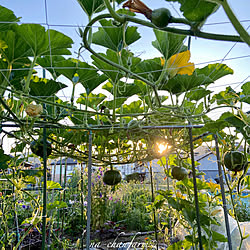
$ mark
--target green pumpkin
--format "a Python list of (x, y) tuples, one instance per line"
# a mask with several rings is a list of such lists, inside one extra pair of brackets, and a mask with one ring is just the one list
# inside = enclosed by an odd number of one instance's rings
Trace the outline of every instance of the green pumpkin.
[(171, 173), (174, 179), (179, 180), (179, 181), (185, 179), (188, 175), (188, 173), (186, 169), (182, 167), (174, 166), (171, 171)]
[(103, 182), (108, 185), (111, 185), (112, 186), (117, 184), (121, 182), (122, 177), (119, 171), (117, 170), (109, 170), (105, 172), (103, 178)]
[[(32, 153), (37, 154), (35, 155), (42, 157), (43, 159), (43, 139), (40, 139), (36, 141), (32, 141), (30, 145), (30, 146)], [(52, 152), (52, 146), (50, 142), (49, 141), (45, 141), (47, 142), (47, 158)]]
[(245, 159), (244, 154), (238, 151), (227, 151), (224, 155), (224, 164), (225, 166), (228, 170), (237, 172), (242, 170), (244, 169)]
[(170, 11), (168, 9), (164, 8), (160, 8), (152, 11), (151, 20), (152, 23), (156, 26), (160, 28), (163, 28), (167, 26), (168, 25), (171, 18), (172, 17)]

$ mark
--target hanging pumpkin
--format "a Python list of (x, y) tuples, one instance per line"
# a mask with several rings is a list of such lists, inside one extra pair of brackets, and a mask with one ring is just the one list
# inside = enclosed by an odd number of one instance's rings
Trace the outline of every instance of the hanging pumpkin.
[[(43, 139), (38, 139), (36, 142), (35, 140), (30, 143), (30, 146), (32, 153), (37, 154), (35, 155), (42, 157), (43, 159)], [(47, 141), (46, 140), (47, 145), (46, 150), (47, 148), (47, 158), (52, 152), (52, 147), (51, 142)]]
[(104, 174), (103, 179), (103, 181), (105, 184), (113, 186), (121, 182), (122, 177), (120, 173), (120, 171), (116, 170), (114, 170), (111, 166), (111, 169), (106, 171)]
[(242, 171), (246, 162), (245, 158), (243, 153), (238, 151), (227, 151), (224, 155), (224, 164), (227, 169), (231, 171), (235, 171), (236, 174), (238, 171)]

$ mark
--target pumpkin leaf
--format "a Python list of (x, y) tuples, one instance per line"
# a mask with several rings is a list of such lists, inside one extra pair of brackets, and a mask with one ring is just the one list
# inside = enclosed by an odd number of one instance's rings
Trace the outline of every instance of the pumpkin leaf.
[(244, 122), (241, 118), (235, 115), (231, 114), (231, 116), (226, 117), (225, 120), (227, 122), (236, 128), (236, 130), (238, 130), (244, 137), (248, 142), (249, 144), (250, 140), (250, 127), (249, 123)]
[(188, 20), (201, 23), (202, 22), (206, 20), (206, 18), (217, 10), (219, 6), (217, 4), (213, 3), (203, 0), (167, 0), (165, 1), (172, 2), (178, 2), (181, 4), (180, 9), (183, 13), (183, 14)]
[(37, 64), (38, 64), (42, 67), (49, 71), (54, 78), (55, 80), (58, 76), (59, 78), (60, 73), (56, 71), (57, 69), (57, 68), (56, 64), (61, 61), (64, 61), (65, 59), (64, 57), (59, 55), (54, 55), (56, 56), (45, 56), (37, 58)]
[[(117, 84), (117, 92), (116, 96), (119, 97), (130, 97), (134, 95), (139, 94), (141, 92), (140, 87), (133, 83), (126, 83), (122, 81), (119, 81)], [(107, 82), (102, 88), (106, 90), (112, 94), (113, 94), (113, 84), (111, 82)]]
[(219, 79), (224, 76), (229, 75), (227, 74), (232, 74), (234, 73), (232, 69), (226, 65), (224, 64), (217, 63), (213, 64), (209, 64), (203, 68), (195, 70), (198, 76), (199, 75), (205, 75), (214, 81), (218, 80)]
[[(117, 64), (119, 64), (126, 68), (128, 68), (132, 71), (135, 71), (135, 69), (140, 61), (140, 59), (136, 57), (134, 57), (132, 52), (123, 49), (119, 54), (114, 51), (110, 49), (106, 50), (106, 54), (100, 53), (98, 54), (105, 58)], [(92, 54), (93, 64), (109, 78), (114, 82), (116, 82), (124, 76), (126, 76), (127, 75), (123, 72), (122, 72), (115, 67), (93, 55)]]
[[(106, 97), (107, 96), (101, 93), (97, 94), (90, 93), (88, 96), (87, 93), (82, 93), (78, 99), (77, 98), (77, 103), (85, 105), (87, 105), (87, 106), (92, 108), (96, 110), (98, 106)], [(88, 101), (87, 99), (88, 97)]]
[(22, 24), (15, 26), (15, 32), (23, 38), (25, 47), (27, 44), (31, 50), (33, 56), (35, 57), (49, 55), (69, 55), (72, 53), (68, 49), (72, 47), (73, 41), (72, 39), (60, 32), (55, 30), (50, 29), (46, 31), (42, 25), (38, 24)]
[(67, 207), (67, 203), (63, 201), (55, 201), (52, 203), (47, 204), (47, 209), (50, 210), (55, 209), (59, 209), (66, 208)]
[(239, 98), (238, 92), (237, 94), (231, 87), (227, 87), (225, 91), (222, 91), (217, 94), (214, 95), (212, 99), (212, 102), (215, 101), (220, 105), (221, 104), (234, 105), (238, 102)]
[(3, 148), (2, 150), (0, 147), (0, 169), (3, 170), (4, 170), (8, 168), (8, 161), (12, 160), (10, 159), (12, 158), (8, 155), (4, 154)]
[(179, 35), (155, 29), (154, 28), (155, 37), (156, 35), (156, 40), (152, 42), (152, 45), (163, 55), (166, 60), (172, 56), (173, 55), (187, 50), (187, 46), (183, 45), (183, 40), (187, 37), (183, 35)]
[(250, 82), (247, 82), (243, 84), (241, 88), (242, 88), (242, 95), (240, 95), (240, 101), (245, 102), (249, 104), (250, 104)]
[(136, 68), (135, 73), (139, 73), (140, 75), (141, 76), (150, 81), (155, 82), (157, 81), (160, 76), (161, 72), (163, 67), (162, 67), (160, 58), (154, 58), (152, 59), (147, 59), (142, 61), (138, 64)]
[(140, 35), (137, 31), (137, 27), (133, 27), (133, 26), (126, 27), (125, 36), (125, 40), (124, 42), (123, 39), (123, 27), (124, 26), (118, 27), (112, 24), (112, 20), (100, 20), (100, 24), (103, 26), (97, 29), (99, 30), (93, 34), (92, 41), (95, 44), (97, 44), (113, 50), (118, 52), (119, 50), (120, 52), (123, 47), (123, 43), (125, 42), (128, 46), (129, 45), (140, 39)]
[(85, 13), (90, 17), (95, 13), (97, 13), (101, 11), (105, 8), (105, 4), (104, 4), (103, 0), (77, 0), (77, 1)]
[(228, 240), (224, 235), (219, 233), (215, 231), (212, 231), (212, 237), (213, 241), (226, 242), (228, 242)]
[(172, 93), (173, 94), (180, 94), (200, 86), (203, 85), (207, 85), (213, 82), (211, 79), (204, 75), (198, 75), (194, 73), (191, 75), (179, 75), (179, 74), (169, 80), (166, 84), (162, 84), (159, 89), (164, 90), (166, 90)]
[(198, 101), (199, 100), (212, 93), (212, 91), (204, 89), (205, 88), (199, 87), (197, 88), (195, 88), (191, 90), (191, 91), (186, 94), (186, 97), (190, 100)]
[(117, 98), (115, 102), (113, 101), (115, 100), (108, 101), (104, 101), (103, 104), (106, 108), (111, 109), (113, 109), (113, 107), (117, 108), (121, 107), (121, 105), (128, 99), (125, 97), (120, 97), (122, 98)]
[(60, 184), (56, 182), (52, 181), (47, 181), (47, 189), (61, 189), (62, 188)]
[(19, 21), (20, 19), (15, 16), (14, 12), (9, 9), (4, 7), (0, 5), (0, 32), (9, 30), (13, 24), (14, 23)]
[(10, 65), (14, 63), (18, 63), (20, 64), (29, 62), (28, 56), (32, 56), (32, 54), (30, 48), (25, 42), (23, 38), (17, 33), (11, 30), (9, 30), (5, 32), (0, 32), (0, 51), (2, 58), (6, 60)]
[(55, 94), (60, 90), (66, 87), (68, 86), (64, 84), (63, 83), (52, 80), (50, 80), (42, 78), (38, 78), (37, 76), (33, 76), (31, 79), (30, 86), (30, 94), (34, 96), (49, 97)]
[(122, 112), (121, 111), (121, 110), (120, 108), (117, 112), (119, 113), (120, 112), (125, 114), (127, 113), (130, 114), (139, 113), (143, 113), (144, 110), (142, 106), (140, 105), (142, 105), (142, 101), (140, 100), (136, 101), (134, 101), (129, 104), (124, 104), (122, 108)]
[(222, 130), (229, 125), (227, 121), (226, 122), (226, 118), (231, 116), (231, 114), (230, 112), (226, 112), (222, 114), (219, 119), (218, 119), (214, 121), (213, 120), (209, 121), (206, 122), (203, 128), (203, 131), (208, 131), (212, 133), (214, 133), (218, 132)]

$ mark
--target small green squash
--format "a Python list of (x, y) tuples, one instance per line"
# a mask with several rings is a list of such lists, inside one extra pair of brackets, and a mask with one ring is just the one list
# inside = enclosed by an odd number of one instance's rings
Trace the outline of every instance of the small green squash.
[(171, 171), (171, 173), (174, 179), (179, 180), (179, 181), (184, 179), (187, 178), (188, 174), (187, 170), (185, 168), (177, 166), (174, 166)]
[(103, 180), (103, 181), (105, 184), (113, 186), (121, 182), (122, 177), (119, 171), (118, 170), (110, 169), (112, 170), (108, 170), (104, 173)]
[[(36, 142), (35, 140), (31, 142), (30, 146), (32, 153), (37, 154), (35, 155), (42, 157), (43, 159), (43, 139), (38, 139)], [(47, 141), (46, 140), (47, 146), (47, 158), (50, 154), (51, 156), (52, 151), (52, 147), (51, 142)]]
[(169, 23), (171, 19), (171, 13), (168, 9), (164, 8), (160, 8), (152, 11), (151, 20), (152, 23), (156, 26), (160, 28), (162, 28), (166, 27)]
[(242, 171), (244, 169), (245, 161), (246, 163), (245, 158), (243, 153), (238, 151), (227, 151), (224, 155), (224, 164), (227, 169), (231, 171), (236, 171), (234, 172)]

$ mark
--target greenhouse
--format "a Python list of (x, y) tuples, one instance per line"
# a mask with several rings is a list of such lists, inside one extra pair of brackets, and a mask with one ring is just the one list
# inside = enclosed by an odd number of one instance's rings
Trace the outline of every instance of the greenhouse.
[(249, 56), (250, 37), (248, 30), (250, 21), (248, 12), (250, 4), (243, 0), (235, 2), (228, 0), (165, 0), (160, 1), (140, 0), (61, 0), (19, 1), (2, 1), (0, 8), (0, 246), (0, 250), (39, 249), (158, 249), (219, 249), (223, 250), (250, 249), (250, 172), (249, 168), (250, 150), (250, 105)]

